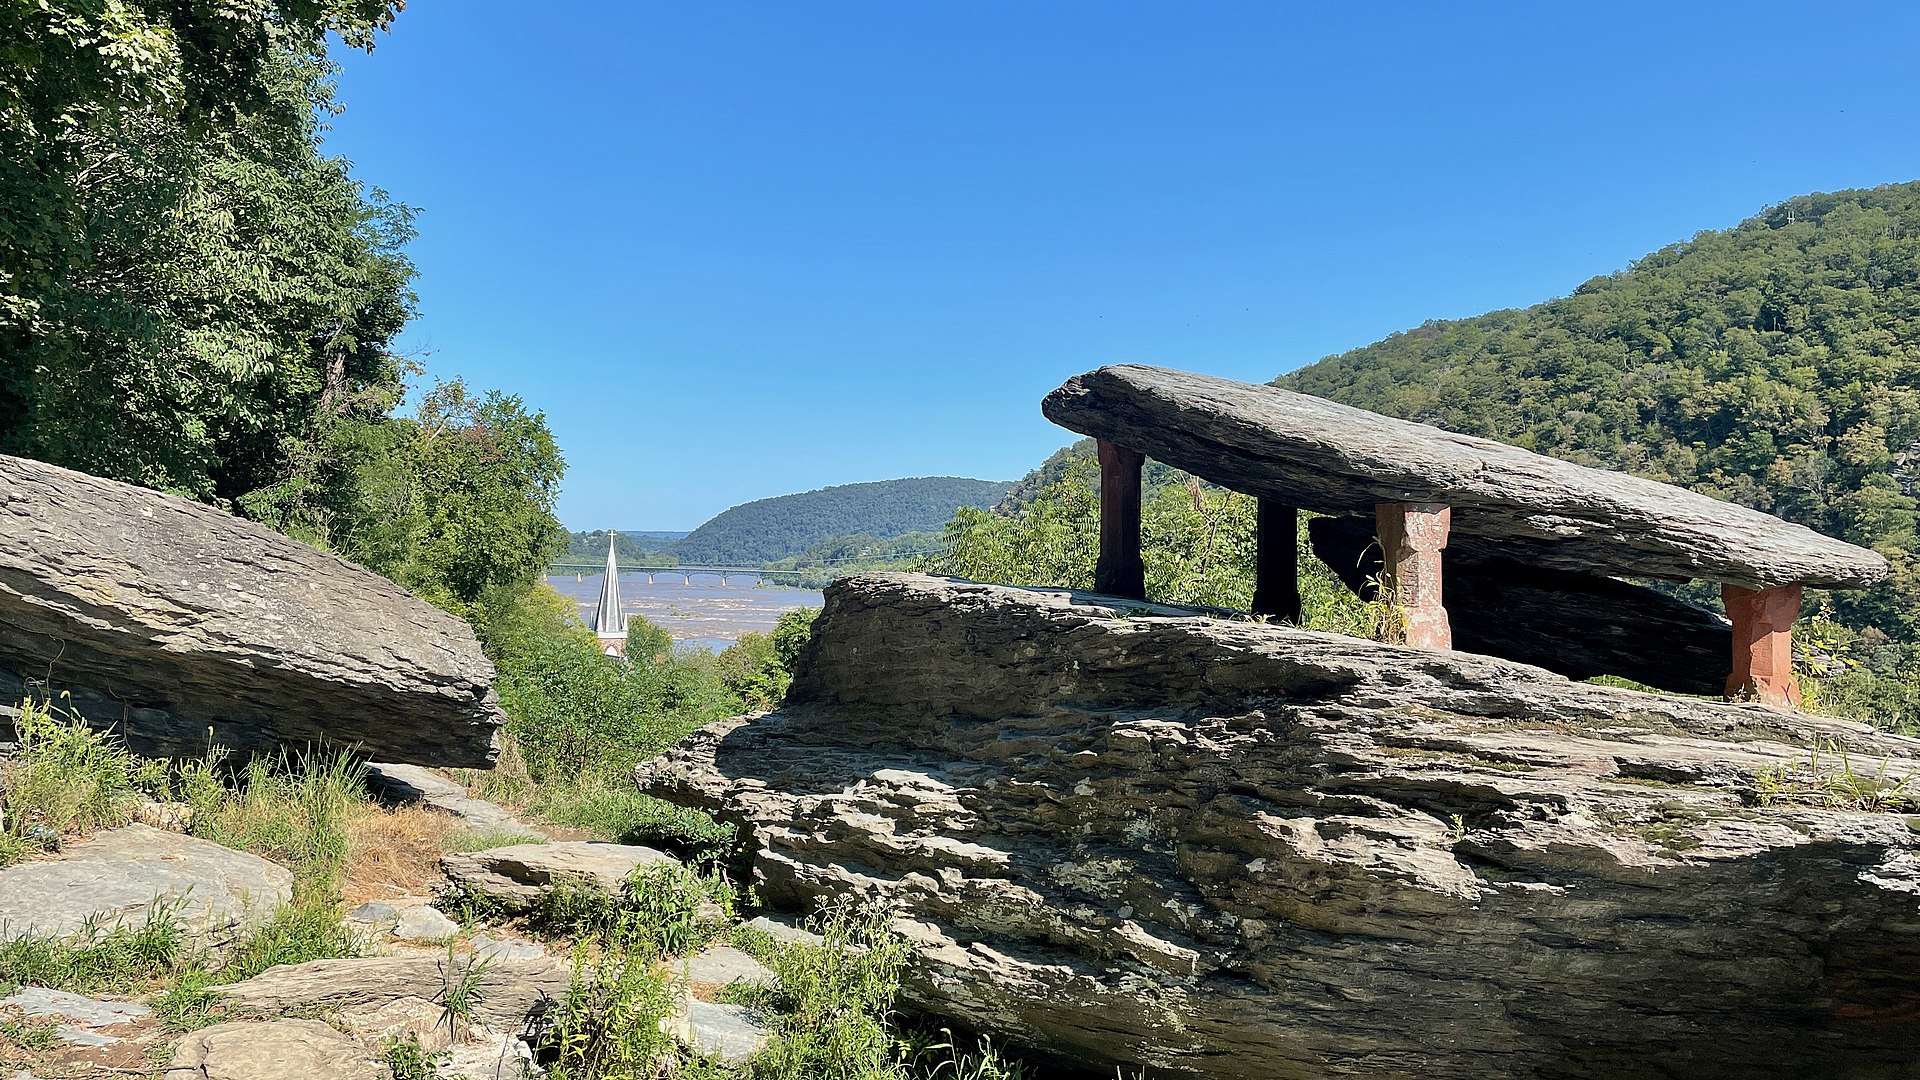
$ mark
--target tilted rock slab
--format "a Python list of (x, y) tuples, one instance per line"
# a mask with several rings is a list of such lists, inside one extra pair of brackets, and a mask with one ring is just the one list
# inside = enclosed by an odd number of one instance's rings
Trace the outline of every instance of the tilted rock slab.
[(290, 871), (261, 857), (204, 840), (137, 824), (102, 832), (71, 845), (60, 858), (23, 862), (0, 870), (0, 940), (29, 936), (70, 939), (95, 926), (104, 931), (117, 925), (136, 930), (158, 914), (172, 917), (195, 939), (220, 944), (268, 921), (279, 906), (291, 900), (294, 879)]
[(209, 738), (241, 752), (356, 744), (380, 759), (445, 766), (488, 767), (495, 757), (494, 736), (503, 719), (491, 689), (494, 672), (467, 623), (412, 596), (385, 578), (211, 506), (25, 459), (0, 456), (0, 704), (19, 702), (27, 682), (72, 695), (71, 704), (94, 723), (118, 726), (138, 753), (176, 756), (206, 753)]
[(1184, 616), (1179, 609), (1065, 591), (1013, 589), (910, 575), (864, 575), (833, 584), (784, 708), (706, 727), (638, 775), (643, 790), (744, 824), (754, 885), (772, 905), (803, 910), (821, 897), (858, 896), (894, 903), (919, 946), (907, 992), (915, 1007), (1084, 1064), (1238, 1080), (1339, 1077), (1499, 1078), (1844, 1077), (1903, 1075), (1920, 1066), (1920, 834), (1903, 814), (1755, 804), (1755, 787), (1837, 774), (1839, 746), (1862, 774), (1911, 775), (1920, 743), (1856, 725), (1749, 706), (1677, 699), (1579, 684), (1512, 661), (1395, 647), (1281, 626)]
[(1758, 589), (1799, 582), (1818, 587), (1864, 587), (1886, 578), (1889, 565), (1877, 554), (1764, 513), (1674, 486), (1539, 455), (1517, 447), (1394, 418), (1282, 389), (1154, 367), (1121, 364), (1074, 377), (1043, 400), (1043, 415), (1068, 429), (1117, 443), (1235, 490), (1325, 514), (1367, 517), (1382, 502), (1446, 503), (1452, 507), (1450, 551), (1480, 549), (1490, 556), (1573, 571), (1688, 580), (1698, 578)]

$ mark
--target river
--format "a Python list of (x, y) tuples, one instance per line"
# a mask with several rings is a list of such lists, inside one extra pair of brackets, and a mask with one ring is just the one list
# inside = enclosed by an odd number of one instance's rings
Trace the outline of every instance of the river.
[[(696, 575), (690, 585), (679, 575), (658, 574), (651, 585), (645, 573), (620, 573), (621, 606), (626, 614), (640, 616), (668, 631), (680, 647), (723, 649), (745, 632), (769, 632), (783, 612), (803, 607), (821, 607), (823, 600), (821, 591), (780, 586), (754, 587), (750, 580), (735, 575), (726, 586), (710, 575)], [(571, 574), (548, 576), (551, 586), (576, 601), (582, 620), (592, 625), (603, 574), (589, 574), (578, 578)]]

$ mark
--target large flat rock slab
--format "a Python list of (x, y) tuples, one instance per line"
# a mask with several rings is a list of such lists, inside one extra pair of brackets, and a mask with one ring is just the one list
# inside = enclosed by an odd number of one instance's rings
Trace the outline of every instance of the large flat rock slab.
[(205, 753), (209, 738), (242, 752), (357, 744), (379, 759), (446, 766), (488, 767), (502, 717), (490, 688), (494, 673), (467, 623), (412, 596), (389, 580), (241, 518), (193, 501), (24, 459), (0, 456), (0, 703), (20, 701), (27, 679), (71, 694), (71, 705), (94, 722), (115, 725), (141, 754), (178, 756)]
[(1482, 547), (1491, 555), (1564, 570), (1685, 580), (1699, 578), (1756, 589), (1799, 582), (1818, 587), (1863, 587), (1885, 579), (1890, 567), (1880, 555), (1769, 515), (1670, 485), (1551, 458), (1509, 445), (1389, 417), (1278, 388), (1148, 366), (1119, 364), (1074, 377), (1047, 396), (1041, 409), (1050, 420), (1076, 432), (1108, 440), (1236, 490), (1325, 514), (1366, 517), (1382, 502), (1444, 503), (1453, 507), (1451, 549)]
[(175, 910), (175, 916), (192, 934), (217, 940), (265, 921), (292, 896), (293, 878), (289, 870), (262, 858), (207, 841), (142, 825), (132, 825), (102, 832), (70, 846), (62, 857), (18, 864), (0, 870), (0, 938), (35, 936), (70, 938), (89, 924), (142, 926), (155, 904)]
[(1913, 1076), (1920, 1062), (1920, 838), (1910, 801), (1858, 799), (1863, 776), (1908, 777), (1920, 769), (1920, 741), (1830, 719), (1579, 684), (1534, 667), (1474, 654), (1421, 651), (1279, 625), (1224, 620), (1069, 590), (1024, 590), (905, 574), (851, 576), (831, 585), (783, 708), (706, 727), (638, 773), (644, 790), (741, 824), (755, 893), (781, 911), (852, 898), (891, 906), (916, 947), (903, 988), (910, 1005), (1088, 1071), (1237, 1080), (1420, 1077), (1424, 1080), (1646, 1080)]
[(381, 1008), (403, 999), (443, 1000), (446, 987), (470, 976), (476, 981), (472, 1021), (496, 1030), (517, 1031), (543, 1002), (563, 999), (571, 982), (570, 965), (551, 958), (477, 960), (469, 956), (423, 956), (411, 955), (321, 960), (275, 967), (250, 979), (219, 989), (229, 1004), (251, 1012), (278, 1015), (318, 1007), (349, 1009)]

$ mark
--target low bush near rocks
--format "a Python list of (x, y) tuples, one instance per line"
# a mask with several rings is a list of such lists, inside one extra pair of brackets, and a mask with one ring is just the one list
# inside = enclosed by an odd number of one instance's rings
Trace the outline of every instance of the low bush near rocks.
[(165, 763), (142, 760), (129, 753), (118, 739), (93, 731), (76, 715), (61, 710), (48, 701), (23, 700), (13, 727), (18, 748), (0, 771), (0, 866), (40, 850), (57, 849), (63, 837), (131, 822), (143, 793), (165, 793), (169, 778)]

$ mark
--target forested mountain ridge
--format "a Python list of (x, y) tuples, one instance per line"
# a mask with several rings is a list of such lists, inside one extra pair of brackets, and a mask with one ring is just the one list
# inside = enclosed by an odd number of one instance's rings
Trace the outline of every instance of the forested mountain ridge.
[(1011, 483), (951, 477), (928, 477), (850, 484), (742, 503), (715, 516), (672, 546), (673, 553), (686, 562), (707, 565), (730, 563), (754, 566), (800, 554), (816, 544), (838, 537), (863, 536), (885, 539), (909, 533), (939, 531), (960, 506), (992, 507), (1008, 493)]
[(1889, 585), (1831, 597), (1845, 621), (1911, 642), (1920, 628), (1920, 577), (1912, 566), (1920, 475), (1920, 182), (1793, 198), (1725, 230), (1703, 232), (1543, 305), (1431, 323), (1315, 363), (1276, 380), (1276, 384), (1373, 410), (1691, 488), (1767, 511), (1883, 552), (1895, 566)]

